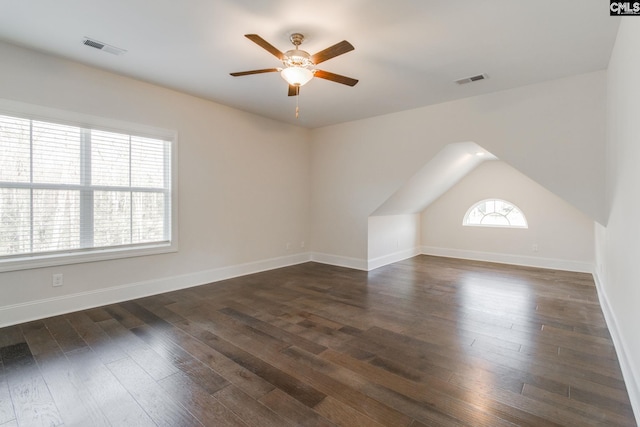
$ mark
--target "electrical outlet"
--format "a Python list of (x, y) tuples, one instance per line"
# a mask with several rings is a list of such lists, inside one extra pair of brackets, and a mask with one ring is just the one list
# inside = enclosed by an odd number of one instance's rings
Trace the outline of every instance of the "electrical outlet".
[(538, 244), (534, 243), (533, 245), (532, 243), (532, 251), (534, 252), (538, 252), (539, 248), (538, 249)]
[(285, 246), (286, 250), (290, 250), (291, 245), (290, 242), (287, 242)]
[(303, 241), (301, 241), (300, 247), (303, 248), (305, 247), (305, 242)]
[(59, 274), (53, 274), (52, 277), (52, 286), (54, 287), (58, 287), (63, 286), (63, 274), (61, 273), (57, 273)]

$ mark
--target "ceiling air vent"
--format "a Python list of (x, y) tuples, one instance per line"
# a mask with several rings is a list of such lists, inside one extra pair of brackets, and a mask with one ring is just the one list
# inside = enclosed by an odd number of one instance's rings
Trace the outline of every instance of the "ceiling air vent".
[(127, 52), (126, 50), (100, 42), (96, 40), (85, 37), (82, 43), (87, 46), (100, 50), (116, 55), (121, 55)]
[(478, 75), (465, 78), (457, 80), (458, 81), (454, 82), (460, 85), (471, 83), (489, 78), (487, 74), (483, 73)]

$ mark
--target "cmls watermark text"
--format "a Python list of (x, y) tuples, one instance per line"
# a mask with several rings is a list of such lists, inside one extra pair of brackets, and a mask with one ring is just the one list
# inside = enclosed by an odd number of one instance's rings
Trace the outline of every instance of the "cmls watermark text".
[(618, 1), (610, 0), (610, 16), (621, 16), (636, 15), (640, 15), (640, 1)]

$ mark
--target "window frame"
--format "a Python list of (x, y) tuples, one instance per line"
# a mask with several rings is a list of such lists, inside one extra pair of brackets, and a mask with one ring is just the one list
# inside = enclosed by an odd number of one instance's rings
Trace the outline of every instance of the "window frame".
[(56, 252), (31, 253), (18, 255), (0, 256), (0, 273), (11, 271), (110, 260), (168, 253), (178, 252), (178, 152), (177, 147), (178, 135), (176, 131), (123, 121), (41, 106), (23, 103), (4, 99), (0, 99), (0, 114), (20, 118), (72, 126), (88, 129), (126, 134), (139, 137), (161, 139), (170, 142), (169, 146), (171, 161), (169, 174), (171, 178), (170, 193), (170, 240), (167, 242), (125, 245), (108, 247), (74, 249)]
[[(517, 205), (509, 201), (503, 199), (497, 198), (488, 198), (479, 201), (473, 204), (466, 212), (463, 217), (462, 225), (466, 227), (474, 227), (495, 228), (518, 229), (528, 229), (528, 222), (524, 213)], [(502, 202), (509, 205), (513, 208), (517, 210), (521, 214), (524, 221), (524, 225), (514, 225), (510, 224), (506, 225), (494, 224), (478, 224), (468, 223), (469, 216), (472, 211), (482, 204), (490, 201), (493, 202), (495, 201)], [(503, 215), (505, 218), (507, 217)]]

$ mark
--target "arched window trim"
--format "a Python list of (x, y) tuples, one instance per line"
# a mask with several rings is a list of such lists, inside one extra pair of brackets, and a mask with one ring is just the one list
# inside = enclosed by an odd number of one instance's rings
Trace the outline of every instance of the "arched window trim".
[[(528, 229), (528, 222), (524, 213), (518, 206), (511, 202), (506, 200), (495, 198), (488, 198), (475, 203), (468, 209), (463, 218), (462, 226), (500, 228), (509, 228)], [(511, 208), (509, 212), (516, 210), (520, 213), (524, 222), (524, 225), (514, 225), (510, 224), (509, 220), (506, 216), (494, 211), (493, 213), (499, 215), (503, 216), (509, 223), (508, 225), (492, 224), (472, 223), (469, 222), (469, 217), (472, 212), (479, 206), (487, 202), (492, 202), (496, 201), (504, 203), (510, 206)]]

